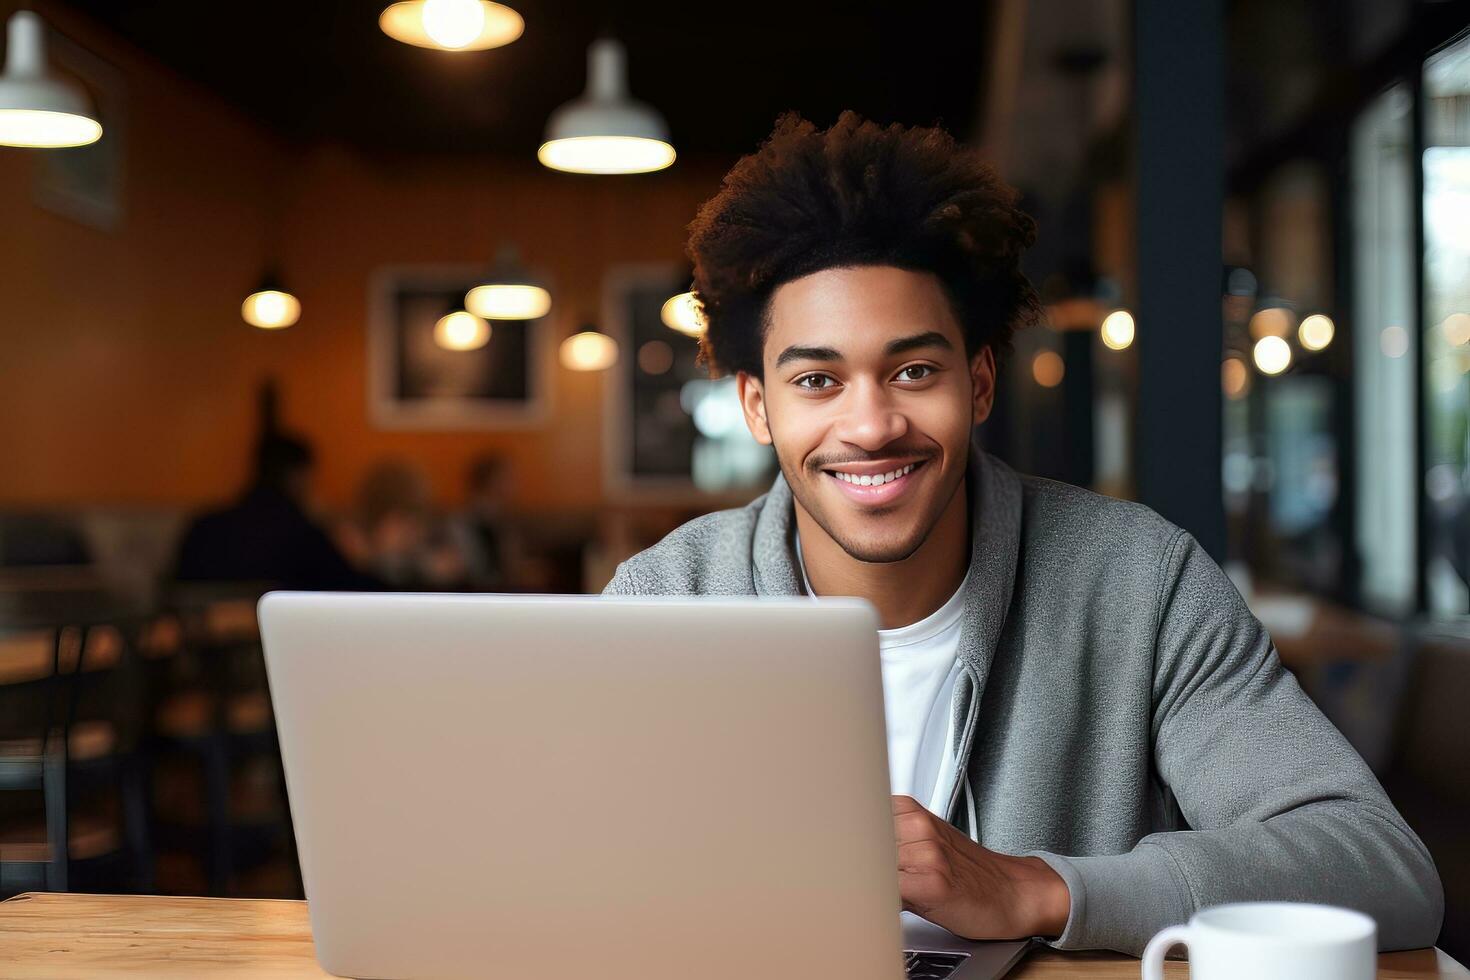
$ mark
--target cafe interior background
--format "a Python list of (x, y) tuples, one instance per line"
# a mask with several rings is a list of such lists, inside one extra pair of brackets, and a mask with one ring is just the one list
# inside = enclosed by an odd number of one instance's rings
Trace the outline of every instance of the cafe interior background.
[[(0, 897), (31, 889), (296, 897), (300, 892), (252, 602), (272, 582), (323, 588), (598, 592), (618, 562), (697, 513), (746, 501), (770, 484), (774, 461), (746, 435), (729, 379), (710, 379), (696, 360), (699, 316), (689, 303), (684, 228), (730, 166), (790, 108), (825, 126), (848, 107), (883, 122), (939, 123), (988, 154), (1038, 219), (1042, 235), (1026, 266), (1046, 299), (1047, 319), (1018, 336), (983, 443), (1018, 469), (1145, 501), (1193, 532), (1227, 568), (1309, 692), (1369, 761), (1437, 860), (1448, 894), (1443, 949), (1470, 958), (1470, 724), (1470, 221), (1470, 4), (1406, 0), (1166, 0), (1018, 0), (710, 5), (512, 0), (262, 2), (228, 8), (165, 0), (0, 5), (9, 24), (0, 94), (0, 143), (99, 140), (73, 148), (0, 147)], [(19, 110), (61, 108), (71, 125), (38, 134)], [(424, 841), (425, 861), (449, 860), (476, 841)], [(291, 567), (272, 567), (271, 535), (290, 537)]]

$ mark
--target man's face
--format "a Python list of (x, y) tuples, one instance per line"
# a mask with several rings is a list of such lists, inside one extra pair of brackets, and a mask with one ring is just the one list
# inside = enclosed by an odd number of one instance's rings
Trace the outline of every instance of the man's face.
[(780, 286), (771, 299), (763, 355), (763, 380), (740, 372), (737, 385), (749, 428), (759, 442), (774, 445), (779, 463), (798, 505), (849, 555), (867, 563), (905, 560), (921, 546), (965, 479), (971, 428), (988, 417), (993, 399), (995, 366), (988, 348), (967, 359), (962, 329), (937, 276), (885, 266), (826, 269)]

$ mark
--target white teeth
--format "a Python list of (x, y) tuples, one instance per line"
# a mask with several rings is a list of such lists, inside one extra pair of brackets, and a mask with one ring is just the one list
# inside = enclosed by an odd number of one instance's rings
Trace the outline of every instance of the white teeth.
[(914, 464), (908, 464), (900, 469), (882, 474), (866, 475), (856, 475), (838, 471), (832, 471), (834, 476), (845, 482), (861, 486), (878, 486), (897, 479), (910, 473), (914, 468)]

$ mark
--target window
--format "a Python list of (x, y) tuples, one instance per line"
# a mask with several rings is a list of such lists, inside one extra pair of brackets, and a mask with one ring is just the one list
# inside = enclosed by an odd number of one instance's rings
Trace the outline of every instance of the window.
[(1356, 482), (1355, 538), (1361, 568), (1360, 593), (1366, 608), (1389, 616), (1411, 613), (1416, 600), (1415, 370), (1416, 332), (1413, 201), (1412, 98), (1407, 86), (1400, 85), (1378, 96), (1359, 117), (1352, 134), (1353, 268)]
[(1468, 37), (1427, 60), (1424, 69), (1425, 147), (1423, 157), (1424, 276), (1425, 462), (1426, 551), (1423, 568), (1429, 611), (1438, 614), (1470, 614), (1470, 450), (1470, 315), (1470, 41)]

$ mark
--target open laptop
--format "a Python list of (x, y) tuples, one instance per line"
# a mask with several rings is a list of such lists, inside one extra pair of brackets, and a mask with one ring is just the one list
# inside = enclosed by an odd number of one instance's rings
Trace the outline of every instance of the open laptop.
[(860, 601), (271, 593), (260, 602), (262, 636), (317, 957), (335, 975), (380, 978), (542, 977), (635, 980), (895, 980), (900, 977), (994, 980), (1023, 956), (1027, 942), (970, 943), (905, 913), (901, 927), (874, 611)]

